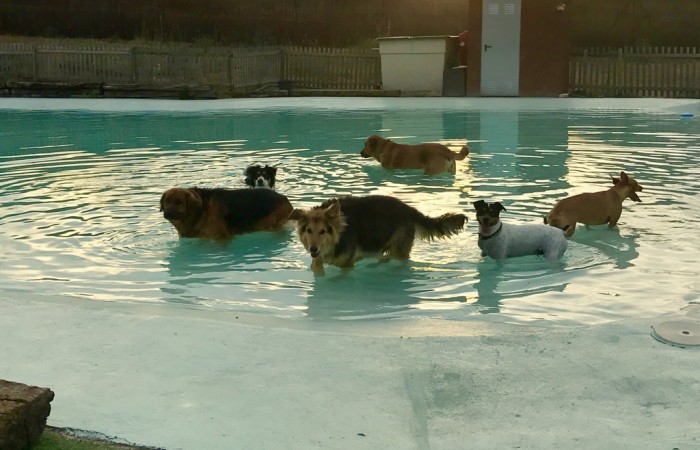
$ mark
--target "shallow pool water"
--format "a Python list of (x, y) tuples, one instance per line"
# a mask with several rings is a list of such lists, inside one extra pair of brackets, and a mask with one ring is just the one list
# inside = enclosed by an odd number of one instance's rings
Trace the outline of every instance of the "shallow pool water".
[[(268, 99), (203, 102), (91, 100), (20, 100), (0, 99), (0, 297), (45, 297), (55, 302), (67, 297), (91, 301), (167, 303), (187, 308), (207, 308), (226, 314), (263, 314), (291, 320), (390, 320), (396, 318), (439, 318), (458, 321), (491, 320), (554, 326), (586, 324), (673, 312), (700, 300), (698, 281), (700, 162), (700, 102), (592, 100), (384, 99)], [(430, 215), (463, 210), (471, 218), (464, 232), (449, 240), (416, 243), (410, 263), (362, 261), (350, 272), (329, 267), (324, 278), (314, 277), (308, 267), (310, 262), (291, 225), (283, 232), (242, 235), (225, 244), (197, 239), (180, 239), (158, 210), (160, 194), (172, 186), (243, 187), (243, 169), (253, 162), (278, 166), (277, 190), (287, 195), (295, 206), (309, 208), (336, 194), (384, 194), (396, 196)], [(557, 200), (569, 195), (606, 189), (623, 169), (643, 184), (642, 203), (625, 202), (619, 228), (579, 227), (562, 261), (553, 265), (536, 256), (516, 258), (500, 265), (479, 255), (472, 201), (501, 201), (507, 209), (501, 218), (509, 223), (539, 223)], [(365, 137), (377, 133), (404, 143), (439, 141), (458, 148), (468, 140), (473, 154), (458, 166), (456, 175), (429, 177), (413, 171), (384, 172), (375, 161), (358, 156)]]

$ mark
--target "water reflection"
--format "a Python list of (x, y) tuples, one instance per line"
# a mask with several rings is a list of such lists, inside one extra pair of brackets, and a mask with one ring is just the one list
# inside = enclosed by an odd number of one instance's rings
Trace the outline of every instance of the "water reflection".
[(550, 262), (538, 256), (525, 256), (504, 261), (494, 261), (488, 258), (476, 265), (478, 283), (474, 284), (478, 297), (476, 304), (485, 307), (479, 311), (484, 314), (498, 313), (502, 311), (504, 302), (511, 299), (523, 302), (529, 297), (540, 294), (556, 292), (564, 292), (569, 282), (564, 276), (565, 262)]
[(579, 226), (572, 239), (579, 243), (589, 246), (596, 249), (610, 261), (612, 261), (614, 267), (618, 269), (625, 269), (634, 265), (633, 262), (640, 256), (637, 247), (638, 231), (626, 229), (622, 231), (617, 227), (611, 229), (606, 226), (594, 226), (596, 227)]
[(326, 277), (315, 277), (307, 293), (305, 312), (309, 317), (322, 320), (387, 318), (411, 315), (412, 311), (421, 315), (440, 316), (443, 312), (460, 308), (466, 304), (466, 298), (461, 288), (455, 288), (454, 282), (461, 280), (461, 270), (451, 268), (447, 265), (442, 266), (442, 271), (434, 271), (435, 267), (424, 263), (392, 261), (384, 262), (362, 260), (352, 270), (328, 269)]
[(287, 250), (292, 241), (291, 229), (286, 229), (276, 232), (261, 232), (238, 236), (230, 241), (218, 241), (203, 239), (174, 238), (169, 244), (169, 251), (162, 262), (169, 275), (167, 281), (161, 288), (168, 301), (181, 302), (183, 299), (192, 303), (199, 303), (206, 299), (223, 303), (245, 301), (245, 291), (257, 282), (272, 281), (272, 277), (265, 277), (266, 271), (278, 271), (282, 274), (288, 267)]
[[(627, 111), (503, 108), (478, 108), (469, 100), (447, 109), (434, 108), (435, 99), (425, 99), (426, 108), (397, 108), (358, 110), (351, 99), (344, 110), (302, 108), (239, 110), (207, 112), (0, 111), (0, 245), (8, 250), (0, 271), (2, 292), (27, 292), (95, 299), (176, 302), (219, 309), (338, 320), (361, 318), (422, 317), (462, 318), (478, 310), (518, 321), (541, 317), (554, 323), (565, 317), (584, 324), (611, 318), (667, 312), (667, 306), (697, 298), (697, 285), (688, 274), (697, 272), (697, 237), (700, 178), (700, 126), (697, 120), (680, 121), (673, 115)], [(243, 187), (242, 168), (251, 163), (279, 165), (278, 190), (288, 196), (295, 206), (310, 207), (336, 194), (392, 194), (430, 215), (462, 210), (471, 218), (466, 231), (453, 240), (427, 245), (417, 244), (408, 266), (363, 262), (359, 269), (316, 280), (308, 269), (308, 260), (292, 229), (281, 236), (262, 234), (238, 238), (223, 246), (213, 242), (181, 240), (156, 211), (160, 194), (172, 186)], [(581, 192), (592, 192), (610, 187), (608, 174), (628, 170), (644, 187), (643, 203), (624, 206), (619, 228), (581, 227), (571, 240), (562, 267), (548, 267), (535, 257), (513, 260), (502, 266), (477, 257), (472, 203), (479, 198), (499, 200), (508, 208), (505, 221), (538, 223), (558, 199)], [(400, 137), (406, 142), (438, 141), (450, 144), (468, 140), (473, 154), (458, 164), (457, 174), (432, 177), (401, 171), (386, 171), (358, 155), (365, 138), (373, 133)], [(595, 297), (623, 284), (627, 295)], [(683, 270), (667, 269), (682, 260)]]
[(370, 265), (367, 267), (358, 267), (352, 270), (338, 271), (330, 271), (326, 277), (316, 277), (311, 287), (307, 293), (305, 312), (309, 317), (322, 320), (337, 319), (363, 318), (368, 319), (394, 316), (400, 312), (410, 310), (417, 301), (408, 290), (411, 286), (404, 278), (409, 272), (397, 262), (375, 263), (363, 261), (358, 266)]
[(469, 128), (475, 133), (474, 138), (479, 140), (479, 151), (474, 153), (471, 164), (474, 172), (474, 186), (479, 198), (492, 199), (514, 206), (513, 211), (521, 211), (525, 214), (538, 215), (544, 214), (552, 200), (548, 198), (552, 192), (562, 192), (568, 187), (566, 183), (567, 161), (570, 156), (568, 150), (568, 128), (570, 121), (568, 114), (560, 112), (531, 112), (514, 110), (512, 111), (482, 111), (473, 119), (479, 124)]

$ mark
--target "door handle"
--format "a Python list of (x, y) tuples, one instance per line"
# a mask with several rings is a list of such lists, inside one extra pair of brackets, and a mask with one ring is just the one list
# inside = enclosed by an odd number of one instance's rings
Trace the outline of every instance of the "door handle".
[(484, 52), (488, 51), (489, 48), (493, 48), (492, 47), (491, 45), (484, 44)]

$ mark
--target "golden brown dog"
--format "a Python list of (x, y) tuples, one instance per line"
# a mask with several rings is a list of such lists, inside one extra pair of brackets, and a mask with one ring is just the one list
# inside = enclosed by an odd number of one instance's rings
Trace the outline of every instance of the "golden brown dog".
[(296, 209), (290, 214), (290, 219), (297, 221), (297, 229), (300, 240), (312, 258), (311, 269), (320, 276), (324, 273), (324, 262), (343, 268), (351, 268), (357, 260), (370, 256), (408, 260), (415, 238), (430, 240), (450, 236), (462, 229), (467, 219), (464, 214), (450, 213), (434, 218), (428, 217), (412, 207), (393, 197), (377, 195), (360, 197), (346, 196), (329, 200), (309, 210)]
[(635, 180), (622, 171), (619, 178), (612, 177), (613, 187), (606, 191), (580, 194), (560, 200), (553, 208), (545, 219), (544, 223), (564, 230), (566, 237), (570, 237), (574, 234), (577, 222), (589, 225), (599, 225), (607, 223), (610, 228), (616, 225), (621, 215), (623, 201), (628, 198), (636, 202), (642, 202), (636, 193), (642, 191), (642, 186)]
[(413, 145), (399, 144), (377, 135), (373, 135), (366, 139), (365, 143), (360, 155), (365, 158), (373, 157), (386, 169), (422, 169), (426, 175), (433, 175), (443, 172), (456, 173), (456, 160), (464, 160), (469, 153), (469, 147), (464, 145), (459, 153), (455, 153), (444, 145), (437, 143), (425, 143)]
[(189, 237), (219, 239), (227, 239), (242, 233), (280, 229), (287, 221), (293, 207), (286, 197), (272, 190), (265, 189), (194, 188), (173, 188), (164, 192), (160, 201), (160, 209), (165, 217), (176, 229), (180, 237)]

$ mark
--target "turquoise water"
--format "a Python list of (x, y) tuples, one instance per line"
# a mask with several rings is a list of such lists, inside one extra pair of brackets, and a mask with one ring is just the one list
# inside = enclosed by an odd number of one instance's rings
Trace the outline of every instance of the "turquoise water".
[[(136, 102), (112, 100), (5, 100), (0, 100), (0, 297), (78, 298), (86, 301), (164, 304), (215, 310), (224, 314), (251, 313), (295, 320), (389, 320), (399, 318), (439, 318), (458, 321), (489, 320), (557, 326), (586, 324), (674, 312), (700, 299), (699, 273), (700, 107), (691, 101), (672, 107), (665, 101), (623, 104), (619, 101), (555, 100), (539, 102), (453, 99), (283, 99), (206, 102)], [(452, 240), (416, 243), (410, 263), (362, 261), (349, 273), (330, 267), (325, 278), (315, 278), (308, 267), (310, 262), (291, 225), (283, 232), (243, 235), (226, 244), (194, 239), (180, 239), (158, 211), (160, 193), (174, 186), (243, 187), (243, 169), (252, 162), (279, 166), (277, 186), (297, 207), (311, 207), (336, 194), (391, 194), (431, 215), (464, 210), (471, 219), (465, 231)], [(579, 227), (562, 262), (553, 265), (536, 256), (511, 259), (501, 266), (479, 255), (472, 201), (501, 201), (508, 208), (501, 218), (509, 223), (539, 223), (558, 198), (609, 188), (609, 175), (625, 170), (643, 185), (642, 203), (625, 202), (619, 228)], [(364, 139), (375, 132), (405, 143), (438, 141), (459, 147), (468, 139), (473, 154), (458, 166), (457, 174), (428, 178), (417, 172), (384, 172), (376, 162), (358, 156)]]

